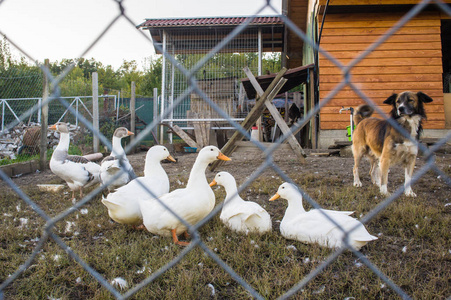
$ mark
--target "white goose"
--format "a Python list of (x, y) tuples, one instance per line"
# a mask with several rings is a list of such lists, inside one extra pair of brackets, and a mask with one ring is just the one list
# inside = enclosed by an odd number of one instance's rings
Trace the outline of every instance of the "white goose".
[[(306, 212), (302, 205), (302, 195), (296, 186), (286, 182), (279, 186), (277, 193), (269, 200), (272, 201), (280, 197), (288, 200), (288, 206), (284, 216), (280, 224), (280, 232), (285, 238), (296, 240), (307, 243), (314, 243), (331, 248), (339, 248), (345, 245), (342, 240), (344, 236), (343, 232), (317, 209), (313, 209)], [(356, 219), (349, 216), (353, 212), (343, 211), (321, 210), (325, 213), (345, 230), (349, 230), (358, 227), (349, 234), (349, 242), (354, 249), (359, 249), (370, 241), (378, 239), (377, 237), (370, 235), (362, 223)]]
[(80, 198), (84, 197), (82, 188), (92, 186), (100, 181), (99, 176), (100, 166), (97, 164), (81, 156), (73, 155), (68, 155), (68, 151), (70, 142), (70, 136), (67, 124), (62, 122), (59, 122), (49, 127), (49, 129), (57, 131), (60, 135), (59, 143), (53, 153), (50, 162), (50, 170), (56, 175), (65, 180), (72, 192), (72, 199), (75, 199), (75, 191), (80, 190)]
[[(158, 198), (162, 202), (180, 217), (184, 219), (189, 224), (195, 224), (201, 220), (213, 210), (215, 203), (215, 196), (208, 183), (205, 175), (205, 171), (209, 164), (217, 160), (231, 160), (221, 152), (216, 146), (205, 146), (198, 154), (190, 173), (186, 188), (177, 189)], [(188, 242), (179, 241), (177, 236), (183, 233), (187, 234), (187, 228), (173, 213), (168, 210), (156, 199), (149, 201), (142, 201), (140, 198), (139, 203), (143, 219), (143, 223), (147, 230), (152, 233), (164, 236), (172, 236), (175, 244), (185, 246), (189, 244)]]
[(220, 216), (220, 219), (226, 226), (235, 231), (245, 233), (251, 232), (264, 233), (272, 230), (272, 225), (269, 213), (255, 202), (243, 200), (239, 195), (235, 179), (229, 172), (219, 172), (209, 186), (213, 186), (217, 184), (223, 186), (226, 192), (226, 196)]
[[(120, 127), (115, 130), (112, 139), (112, 150), (111, 154), (103, 159), (101, 163), (100, 176), (101, 183), (104, 185), (108, 184), (108, 189), (110, 192), (128, 183), (132, 178), (134, 174), (133, 172), (133, 168), (130, 163), (126, 156), (125, 150), (123, 148), (121, 143), (121, 139), (134, 134), (124, 127)], [(122, 173), (119, 177), (112, 181), (112, 179), (120, 170)]]
[(144, 177), (140, 177), (136, 178), (125, 185), (119, 188), (114, 192), (108, 194), (106, 198), (102, 197), (102, 202), (108, 209), (109, 216), (115, 221), (122, 224), (138, 225), (142, 225), (142, 217), (140, 208), (138, 203), (138, 199), (145, 201), (152, 199), (153, 197), (146, 189), (150, 190), (157, 197), (169, 192), (170, 185), (168, 176), (162, 166), (160, 162), (165, 159), (175, 162), (175, 160), (170, 154), (166, 147), (157, 145), (150, 148), (146, 155), (144, 171)]

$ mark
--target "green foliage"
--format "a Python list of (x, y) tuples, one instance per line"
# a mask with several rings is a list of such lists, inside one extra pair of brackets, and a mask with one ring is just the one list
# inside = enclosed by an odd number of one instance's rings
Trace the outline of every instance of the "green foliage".
[[(59, 84), (62, 96), (92, 96), (92, 72), (98, 72), (99, 93), (112, 94), (122, 90), (122, 95), (130, 93), (132, 80), (136, 85), (136, 94), (142, 97), (153, 97), (153, 88), (158, 88), (161, 94), (162, 70), (162, 56), (150, 57), (145, 60), (143, 66), (143, 71), (139, 69), (137, 62), (124, 60), (120, 68), (115, 70), (109, 65), (105, 66), (93, 58), (63, 59), (59, 61), (50, 62), (49, 67), (53, 76), (58, 76), (71, 66), (71, 70)], [(16, 60), (12, 55), (9, 44), (6, 40), (0, 42), (0, 98), (29, 98), (42, 96), (43, 76), (41, 69), (37, 66), (28, 64), (23, 56)], [(244, 72), (235, 66), (240, 65), (246, 65), (252, 70), (256, 70), (258, 63), (258, 53), (217, 53), (197, 72), (197, 78), (203, 79), (235, 77), (240, 78), (245, 76)], [(281, 59), (280, 53), (264, 54), (262, 65), (263, 73), (274, 73), (280, 69)], [(206, 54), (178, 54), (175, 58), (188, 69), (192, 68)]]
[(158, 94), (162, 93), (161, 92), (162, 68), (162, 58), (161, 56), (155, 59), (151, 57), (146, 61), (144, 68), (144, 75), (141, 79), (138, 86), (140, 95), (144, 95), (153, 96), (153, 88), (158, 88)]
[(100, 125), (100, 132), (105, 136), (107, 140), (111, 141), (115, 130), (118, 127), (113, 119), (109, 118), (106, 118), (102, 119), (99, 125)]
[(263, 58), (262, 61), (262, 65), (263, 73), (268, 73), (266, 72), (272, 73), (276, 73), (280, 71), (281, 67), (281, 53), (266, 53)]
[(42, 96), (43, 84), (42, 85), (43, 76), (41, 70), (36, 66), (29, 66), (23, 57), (18, 60), (13, 57), (10, 50), (9, 45), (5, 39), (4, 41), (0, 41), (0, 98), (25, 98), (38, 97)]
[[(1, 159), (0, 162), (0, 166), (12, 164), (16, 163), (20, 163), (35, 160), (39, 160), (40, 156), (38, 152), (38, 154), (34, 154), (22, 153), (23, 154), (18, 154), (15, 159)], [(72, 144), (70, 144), (68, 152), (69, 155), (83, 155), (82, 151), (76, 146)], [(49, 162), (53, 153), (53, 149), (48, 149), (46, 152), (46, 158)]]

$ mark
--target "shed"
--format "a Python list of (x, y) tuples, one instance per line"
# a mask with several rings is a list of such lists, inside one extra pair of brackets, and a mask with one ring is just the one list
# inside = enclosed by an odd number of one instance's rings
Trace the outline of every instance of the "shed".
[[(195, 77), (199, 89), (236, 121), (242, 121), (243, 117), (240, 104), (242, 101), (241, 97), (244, 93), (240, 79), (247, 76), (242, 69), (247, 66), (254, 75), (263, 75), (262, 58), (264, 52), (282, 52), (284, 45), (284, 25), (279, 16), (259, 16), (252, 18), (244, 17), (210, 17), (188, 18), (148, 19), (136, 27), (149, 31), (157, 54), (161, 54), (162, 50), (168, 53), (181, 65), (188, 70), (195, 70)], [(185, 74), (179, 70), (167, 57), (163, 55), (162, 86), (161, 94), (162, 104), (161, 114), (170, 109), (172, 103), (179, 97), (185, 97), (180, 105), (170, 111), (170, 115), (162, 120), (172, 125), (176, 123), (183, 129), (192, 129), (191, 116), (196, 116), (208, 122), (212, 122), (224, 129), (226, 122), (203, 101), (198, 101), (203, 98), (194, 91), (183, 95), (189, 86)], [(231, 38), (231, 33), (244, 23), (248, 26)], [(206, 55), (211, 55), (201, 67), (196, 66)], [(210, 53), (219, 43), (223, 43), (219, 50)]]

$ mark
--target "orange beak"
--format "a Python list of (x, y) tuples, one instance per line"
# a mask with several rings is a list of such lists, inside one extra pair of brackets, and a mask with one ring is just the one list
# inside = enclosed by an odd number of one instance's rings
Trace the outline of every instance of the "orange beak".
[(219, 160), (228, 161), (232, 160), (231, 159), (222, 153), (220, 152), (218, 156), (217, 157)]
[(130, 131), (127, 130), (127, 136), (134, 135), (134, 133)]
[(269, 199), (269, 201), (273, 201), (281, 197), (280, 196), (277, 192), (276, 194)]
[(57, 128), (56, 129), (56, 124), (54, 124), (50, 126), (47, 128), (51, 130), (56, 130)]
[(168, 160), (173, 162), (177, 162), (176, 161), (170, 154), (169, 156), (165, 158)]
[(209, 185), (211, 187), (215, 186), (217, 183), (214, 179)]

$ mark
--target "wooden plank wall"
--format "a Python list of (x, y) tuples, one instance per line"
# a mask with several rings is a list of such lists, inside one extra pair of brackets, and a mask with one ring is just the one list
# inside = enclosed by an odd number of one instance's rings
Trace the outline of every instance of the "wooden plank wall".
[[(440, 29), (440, 12), (426, 12), (409, 21), (409, 22), (353, 68), (351, 72), (353, 82), (357, 86), (386, 112), (390, 112), (390, 107), (381, 103), (393, 93), (397, 93), (407, 90), (424, 92), (435, 100), (426, 106), (428, 121), (424, 123), (424, 128), (435, 129), (443, 129), (445, 125), (444, 106), (442, 82), (442, 71)], [(321, 42), (321, 46), (342, 63), (347, 64), (360, 54), (396, 23), (402, 17), (401, 13), (381, 13), (327, 14)], [(348, 87), (336, 95), (321, 111), (320, 120), (320, 129), (345, 129), (349, 124), (349, 115), (337, 113), (341, 107), (356, 107), (364, 101)], [(320, 101), (326, 97), (343, 78), (341, 70), (320, 54)]]
[[(287, 57), (288, 55), (287, 68), (289, 69), (299, 67), (303, 65), (303, 57), (302, 59), (304, 41), (292, 31), (293, 30), (288, 29), (287, 34)], [(308, 0), (289, 0), (288, 18), (294, 23), (305, 33), (307, 24), (306, 25), (308, 10)]]

